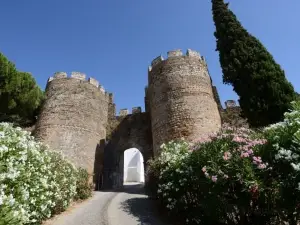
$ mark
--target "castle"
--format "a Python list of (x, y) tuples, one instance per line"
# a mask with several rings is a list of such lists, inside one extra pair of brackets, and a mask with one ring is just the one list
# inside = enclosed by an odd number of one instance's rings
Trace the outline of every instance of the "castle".
[[(145, 112), (141, 112), (141, 107), (134, 107), (130, 115), (127, 109), (122, 109), (117, 117), (112, 93), (107, 93), (97, 80), (90, 77), (87, 81), (84, 73), (73, 72), (69, 78), (66, 73), (62, 72), (55, 73), (53, 77), (49, 78), (46, 89), (46, 99), (36, 125), (34, 133), (35, 137), (49, 145), (52, 149), (61, 150), (66, 157), (76, 165), (87, 169), (89, 173), (94, 174), (94, 181), (96, 185), (102, 184), (106, 187), (120, 187), (123, 183), (123, 172), (124, 150), (131, 148), (138, 148), (143, 155), (145, 162), (159, 154), (159, 147), (162, 143), (182, 137), (188, 140), (194, 140), (203, 135), (218, 131), (221, 126), (221, 118), (220, 113), (222, 109), (216, 88), (212, 83), (205, 60), (198, 52), (188, 49), (185, 56), (180, 50), (169, 51), (167, 60), (160, 56), (154, 59), (148, 69), (148, 85), (145, 89)], [(228, 106), (232, 106), (233, 102), (227, 102)]]

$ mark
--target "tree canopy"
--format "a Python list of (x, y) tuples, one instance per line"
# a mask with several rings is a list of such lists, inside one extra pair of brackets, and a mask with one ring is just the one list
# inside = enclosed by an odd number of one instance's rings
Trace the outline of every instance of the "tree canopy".
[(18, 71), (13, 63), (8, 60), (1, 52), (0, 55), (0, 121), (5, 121), (17, 123), (19, 125), (26, 125), (34, 122), (38, 112), (40, 106), (43, 100), (43, 94), (42, 90), (38, 87), (35, 80), (30, 73)]
[(239, 103), (243, 114), (247, 119), (250, 125), (254, 127), (266, 126), (266, 125), (277, 122), (283, 119), (283, 114), (290, 108), (290, 102), (294, 100), (296, 96), (293, 86), (286, 80), (284, 72), (271, 55), (258, 39), (251, 35), (241, 24), (233, 13), (224, 2), (223, 0), (212, 0), (212, 7), (213, 19), (215, 24), (216, 30), (214, 34), (217, 41), (217, 51), (219, 51), (219, 58), (223, 74), (223, 83), (232, 85), (234, 91), (240, 96)]

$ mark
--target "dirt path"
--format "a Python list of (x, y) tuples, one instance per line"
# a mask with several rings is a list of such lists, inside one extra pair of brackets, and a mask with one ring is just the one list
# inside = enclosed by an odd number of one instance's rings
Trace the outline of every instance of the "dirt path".
[(92, 198), (71, 208), (71, 209), (61, 214), (46, 222), (45, 225), (124, 225), (161, 225), (165, 224), (158, 219), (158, 214), (153, 202), (144, 194), (142, 185), (138, 184), (127, 184), (122, 192), (95, 192)]

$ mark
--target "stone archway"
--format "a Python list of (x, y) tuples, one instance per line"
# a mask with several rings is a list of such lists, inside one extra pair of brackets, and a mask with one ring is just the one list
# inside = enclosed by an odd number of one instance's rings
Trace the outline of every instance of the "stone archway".
[(151, 124), (150, 119), (148, 113), (139, 113), (117, 118), (119, 122), (118, 126), (114, 130), (104, 149), (103, 176), (103, 188), (109, 189), (112, 188), (119, 188), (123, 187), (124, 165), (124, 151), (131, 148), (135, 148), (139, 150), (143, 156), (144, 160), (144, 170), (148, 169), (147, 168), (147, 161), (153, 157), (152, 139), (151, 128)]

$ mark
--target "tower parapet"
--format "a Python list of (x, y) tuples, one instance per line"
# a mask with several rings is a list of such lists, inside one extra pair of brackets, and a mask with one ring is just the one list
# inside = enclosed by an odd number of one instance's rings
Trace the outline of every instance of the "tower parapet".
[(84, 73), (78, 72), (72, 72), (71, 74), (71, 78), (73, 78), (81, 80), (85, 80), (86, 79), (86, 75)]
[(221, 120), (217, 104), (214, 99), (211, 80), (204, 57), (194, 50), (188, 49), (186, 55), (182, 54), (181, 50), (168, 51), (168, 58), (164, 60), (161, 55), (153, 60), (148, 72), (148, 78), (147, 99), (150, 110), (152, 129), (154, 154), (158, 154), (160, 145), (166, 142), (183, 137), (191, 141), (196, 139), (203, 135), (218, 131), (221, 126)]
[[(101, 93), (105, 94), (106, 91), (105, 90), (103, 86), (98, 83), (100, 82), (91, 77), (86, 80), (86, 74), (79, 72), (71, 72), (71, 74), (69, 78), (66, 72), (57, 72), (52, 76), (54, 77), (49, 77), (48, 82), (49, 83), (53, 81), (53, 80), (60, 79), (71, 79), (85, 82), (93, 86), (94, 86), (99, 89)], [(107, 98), (108, 100), (108, 95)]]
[(165, 60), (162, 55), (159, 56), (152, 60), (151, 65), (150, 67), (149, 65), (148, 71), (150, 71), (155, 67), (159, 65), (163, 62), (171, 58), (179, 58), (177, 57), (184, 58), (192, 58), (200, 60), (202, 64), (206, 65), (206, 62), (204, 57), (200, 55), (200, 53), (196, 51), (189, 49), (187, 51), (185, 55), (183, 53), (181, 49), (178, 49), (174, 50), (167, 52), (167, 57)]

